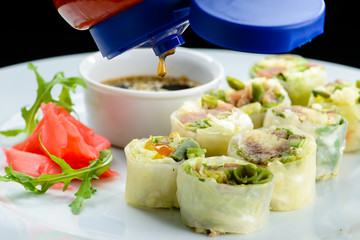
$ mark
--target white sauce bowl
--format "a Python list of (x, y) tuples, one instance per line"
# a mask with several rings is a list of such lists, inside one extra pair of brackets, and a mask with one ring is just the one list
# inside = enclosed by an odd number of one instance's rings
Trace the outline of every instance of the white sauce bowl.
[(121, 147), (125, 147), (133, 138), (142, 138), (159, 135), (167, 135), (171, 132), (170, 115), (174, 110), (180, 107), (183, 102), (189, 100), (193, 100), (200, 97), (202, 93), (218, 87), (220, 82), (225, 78), (224, 68), (218, 61), (211, 57), (197, 51), (184, 48), (177, 48), (175, 54), (166, 58), (167, 75), (175, 77), (185, 75), (191, 80), (202, 84), (196, 87), (180, 90), (161, 92), (149, 92), (126, 89), (107, 85), (100, 83), (106, 80), (122, 77), (141, 75), (156, 75), (159, 60), (155, 55), (151, 49), (132, 49), (110, 60), (105, 58), (98, 52), (88, 56), (80, 63), (79, 70), (80, 74), (87, 83), (87, 88), (85, 94), (85, 104), (88, 117), (89, 126), (93, 128), (98, 133), (109, 139), (114, 146)]

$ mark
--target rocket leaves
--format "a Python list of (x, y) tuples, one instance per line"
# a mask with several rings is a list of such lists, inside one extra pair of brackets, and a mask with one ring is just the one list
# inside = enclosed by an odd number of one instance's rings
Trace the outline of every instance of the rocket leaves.
[[(41, 146), (45, 150), (45, 154), (63, 170), (58, 174), (43, 174), (37, 177), (31, 176), (25, 173), (14, 170), (12, 165), (5, 167), (5, 175), (0, 177), (0, 182), (15, 182), (23, 186), (27, 190), (39, 194), (44, 194), (51, 187), (58, 183), (63, 183), (63, 191), (67, 190), (73, 180), (79, 180), (81, 183), (75, 195), (75, 199), (69, 205), (73, 214), (79, 214), (82, 208), (84, 201), (91, 198), (96, 191), (92, 186), (92, 180), (96, 179), (108, 169), (113, 159), (112, 153), (110, 149), (101, 150), (97, 159), (90, 161), (87, 167), (73, 169), (64, 159), (55, 156), (50, 153), (41, 142), (41, 138), (39, 133), (39, 139)], [(7, 136), (15, 136), (22, 133), (29, 137), (38, 124), (40, 117), (39, 109), (42, 104), (51, 102), (64, 109), (70, 113), (75, 112), (73, 108), (74, 105), (71, 99), (71, 92), (75, 92), (76, 87), (79, 85), (86, 88), (86, 83), (81, 77), (65, 77), (63, 72), (57, 72), (50, 81), (45, 81), (41, 75), (37, 72), (37, 67), (30, 63), (27, 67), (35, 73), (37, 84), (37, 91), (36, 98), (32, 106), (24, 106), (21, 110), (21, 114), (25, 122), (25, 127), (22, 129), (13, 129), (5, 131), (0, 131), (0, 134)], [(55, 89), (54, 86), (59, 86), (59, 89)], [(55, 92), (60, 94), (54, 97)], [(58, 136), (52, 136), (55, 138)]]
[[(26, 106), (22, 107), (21, 112), (22, 116), (25, 121), (25, 129), (15, 129), (0, 131), (0, 133), (8, 137), (15, 136), (21, 133), (25, 133), (28, 137), (35, 128), (38, 122), (38, 112), (42, 103), (47, 103), (52, 102), (59, 106), (63, 107), (65, 109), (69, 112), (73, 112), (75, 110), (71, 107), (74, 105), (71, 100), (70, 95), (70, 91), (74, 92), (78, 84), (86, 89), (86, 83), (82, 78), (78, 77), (74, 77), (66, 78), (63, 72), (59, 72), (55, 74), (52, 80), (47, 82), (41, 77), (37, 70), (37, 67), (30, 63), (28, 65), (28, 69), (32, 70), (35, 74), (38, 87), (36, 99), (32, 106), (29, 108)], [(54, 86), (59, 84), (63, 86), (60, 94), (57, 99), (53, 99), (51, 92)]]
[(81, 210), (84, 201), (91, 198), (91, 197), (96, 191), (91, 185), (91, 180), (96, 179), (108, 169), (113, 159), (112, 153), (110, 149), (101, 150), (99, 157), (95, 160), (90, 162), (90, 166), (79, 169), (74, 169), (62, 159), (50, 154), (41, 143), (45, 151), (47, 152), (48, 156), (62, 168), (62, 173), (53, 175), (48, 174), (44, 174), (36, 178), (28, 175), (24, 173), (13, 170), (12, 166), (5, 168), (6, 176), (0, 176), (0, 181), (7, 182), (12, 181), (21, 184), (27, 190), (40, 194), (44, 193), (52, 186), (57, 183), (64, 183), (63, 191), (67, 190), (72, 180), (76, 179), (82, 181), (82, 182), (78, 190), (75, 194), (76, 197), (74, 201), (69, 205), (73, 214), (79, 214)]

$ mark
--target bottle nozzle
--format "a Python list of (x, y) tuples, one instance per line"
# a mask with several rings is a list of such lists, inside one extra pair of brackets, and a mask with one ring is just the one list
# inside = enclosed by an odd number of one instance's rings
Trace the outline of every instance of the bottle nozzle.
[(153, 49), (156, 55), (157, 56), (161, 55), (181, 45), (185, 42), (183, 38), (180, 34), (173, 34), (164, 38), (158, 42), (155, 43)]

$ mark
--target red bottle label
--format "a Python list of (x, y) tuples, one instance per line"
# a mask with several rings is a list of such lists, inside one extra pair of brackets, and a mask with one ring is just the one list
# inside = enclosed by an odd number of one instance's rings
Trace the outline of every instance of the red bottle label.
[(55, 6), (62, 17), (72, 26), (77, 29), (84, 30), (88, 29), (92, 26), (100, 22), (141, 2), (145, 0), (52, 0)]

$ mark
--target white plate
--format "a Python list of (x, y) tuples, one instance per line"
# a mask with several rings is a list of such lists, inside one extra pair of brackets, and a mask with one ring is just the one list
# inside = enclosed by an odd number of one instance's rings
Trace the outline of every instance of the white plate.
[[(124, 200), (126, 173), (126, 161), (122, 149), (113, 149), (114, 157), (112, 168), (120, 173), (121, 177), (110, 180), (102, 180), (94, 183), (97, 191), (91, 199), (86, 201), (83, 211), (78, 215), (73, 215), (67, 205), (72, 201), (74, 192), (63, 192), (56, 190), (50, 190), (41, 196), (26, 191), (19, 185), (12, 183), (0, 183), (0, 227), (1, 239), (145, 239), (205, 239), (207, 236), (194, 233), (182, 223), (180, 214), (178, 210), (158, 210), (129, 207)], [(268, 224), (259, 232), (248, 235), (222, 235), (216, 239), (360, 239), (360, 186), (359, 182), (360, 170), (360, 154), (345, 154), (341, 164), (339, 176), (326, 182), (317, 183), (317, 200), (312, 204), (299, 210), (287, 212), (271, 212)], [(26, 63), (0, 68), (0, 130), (22, 124), (19, 111), (22, 106), (33, 102), (36, 90), (36, 82), (33, 72), (27, 69)], [(250, 54), (224, 50), (203, 50), (202, 51), (216, 58), (224, 64), (226, 74), (242, 79), (247, 81), (250, 65), (266, 55)], [(47, 81), (58, 71), (64, 71), (65, 76), (71, 76), (78, 75), (77, 68), (79, 63), (87, 54), (72, 55), (32, 61)], [(360, 78), (360, 70), (358, 69), (331, 63), (316, 61), (324, 65), (328, 73), (330, 81), (340, 78), (353, 81)], [(83, 91), (80, 90), (74, 97), (77, 109), (83, 122), (86, 123), (86, 114), (83, 107)], [(5, 167), (5, 157), (0, 150), (0, 169)], [(4, 146), (13, 144), (2, 137), (0, 141)]]

